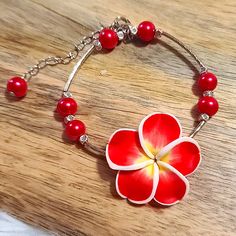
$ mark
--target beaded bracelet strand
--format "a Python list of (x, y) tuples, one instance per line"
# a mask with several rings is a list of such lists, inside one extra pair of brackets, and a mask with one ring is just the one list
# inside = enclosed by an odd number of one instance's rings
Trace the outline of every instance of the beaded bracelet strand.
[[(170, 34), (155, 27), (153, 23), (145, 20), (136, 27), (125, 17), (117, 17), (111, 25), (94, 32), (89, 36), (84, 37), (66, 57), (49, 57), (40, 61), (21, 77), (14, 77), (9, 80), (7, 84), (7, 91), (14, 94), (17, 97), (22, 97), (26, 95), (28, 87), (27, 82), (41, 70), (48, 65), (67, 64), (77, 57), (80, 51), (86, 51), (75, 65), (64, 87), (62, 96), (57, 105), (57, 112), (64, 118), (65, 130), (65, 134), (71, 141), (80, 142), (84, 148), (93, 154), (98, 155), (105, 156), (110, 168), (118, 171), (116, 179), (116, 189), (119, 195), (133, 203), (140, 204), (144, 204), (149, 202), (153, 199), (161, 205), (169, 206), (178, 202), (186, 196), (189, 190), (189, 183), (186, 177), (194, 172), (198, 167), (201, 161), (201, 154), (199, 145), (193, 138), (213, 115), (218, 111), (218, 102), (214, 97), (213, 91), (217, 85), (217, 77), (212, 73), (208, 72), (207, 68), (193, 52), (184, 44), (179, 40)], [(113, 50), (121, 41), (126, 42), (131, 41), (137, 38), (147, 44), (156, 38), (165, 37), (171, 40), (183, 48), (196, 61), (200, 68), (199, 70), (198, 87), (202, 92), (202, 96), (198, 102), (198, 109), (200, 114), (198, 123), (188, 137), (182, 137), (182, 129), (180, 123), (175, 116), (165, 113), (152, 113), (145, 117), (141, 122), (137, 130), (133, 129), (119, 129), (112, 134), (107, 144), (105, 149), (99, 148), (89, 142), (85, 124), (81, 121), (74, 118), (78, 107), (69, 90), (73, 80), (81, 66), (94, 51), (107, 50)]]

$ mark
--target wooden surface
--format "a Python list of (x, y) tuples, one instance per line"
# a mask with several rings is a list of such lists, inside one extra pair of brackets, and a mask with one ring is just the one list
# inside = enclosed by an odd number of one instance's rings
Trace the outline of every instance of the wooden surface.
[[(236, 37), (236, 4), (234, 0), (219, 1), (207, 0), (192, 1), (176, 0), (167, 1), (101, 0), (97, 1), (19, 0), (0, 0), (0, 7), (0, 156), (0, 207), (28, 223), (46, 228), (62, 235), (223, 235), (235, 235), (236, 229), (236, 141), (236, 81), (235, 77)], [(127, 203), (116, 195), (114, 182), (116, 172), (109, 169), (105, 159), (92, 156), (62, 138), (62, 123), (54, 112), (61, 90), (74, 63), (67, 66), (59, 66), (45, 69), (31, 81), (30, 91), (25, 99), (17, 102), (5, 96), (5, 84), (8, 78), (14, 75), (23, 73), (28, 66), (49, 55), (64, 55), (74, 43), (98, 27), (99, 22), (109, 25), (117, 15), (126, 15), (135, 25), (146, 18), (190, 45), (199, 56), (219, 78), (219, 85), (216, 94), (221, 109), (196, 138), (202, 148), (203, 161), (197, 173), (189, 177), (191, 190), (186, 200), (175, 206), (168, 208), (161, 208), (153, 204), (138, 207)], [(186, 134), (191, 131), (196, 115), (194, 105), (198, 98), (194, 79), (196, 70), (191, 58), (182, 56), (183, 51), (164, 38), (159, 42), (145, 48), (138, 44), (121, 45), (111, 53), (92, 55), (80, 71), (80, 81), (76, 80), (72, 87), (72, 91), (80, 106), (78, 117), (86, 123), (93, 143), (104, 146), (112, 132), (121, 127), (136, 128), (142, 118), (151, 112), (158, 111), (172, 113), (179, 118)]]

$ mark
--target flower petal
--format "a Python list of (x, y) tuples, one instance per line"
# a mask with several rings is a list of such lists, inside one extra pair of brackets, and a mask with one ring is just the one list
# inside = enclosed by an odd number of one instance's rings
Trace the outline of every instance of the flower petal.
[(187, 179), (179, 172), (174, 168), (168, 164), (164, 162), (160, 161), (158, 161), (158, 165), (160, 169), (159, 180), (156, 193), (154, 199), (159, 203), (163, 205), (169, 206), (177, 203), (186, 196), (189, 190), (189, 184)]
[(143, 204), (147, 203), (153, 199), (156, 192), (157, 187), (159, 178), (159, 171), (158, 167), (156, 163), (154, 163), (142, 169), (130, 171), (119, 171), (116, 178), (116, 188), (118, 193), (122, 198), (126, 198), (131, 202), (138, 204)]
[(161, 148), (162, 148), (171, 142), (180, 137), (182, 132), (180, 124), (178, 120), (173, 116), (169, 114), (161, 113), (152, 113), (143, 119), (139, 127), (139, 136), (141, 145), (146, 153), (152, 158), (153, 158), (157, 155)]
[(144, 152), (140, 144), (138, 133), (136, 130), (126, 129), (120, 129), (113, 133), (107, 145), (106, 150), (106, 158), (110, 168), (117, 170), (134, 170), (142, 168), (153, 163), (153, 159), (152, 161)]
[(169, 164), (176, 169), (182, 174), (185, 176), (190, 174), (194, 172), (198, 167), (200, 165), (201, 159), (200, 148), (197, 142), (193, 139), (189, 137), (182, 137), (172, 142), (163, 148), (158, 155), (160, 160)]

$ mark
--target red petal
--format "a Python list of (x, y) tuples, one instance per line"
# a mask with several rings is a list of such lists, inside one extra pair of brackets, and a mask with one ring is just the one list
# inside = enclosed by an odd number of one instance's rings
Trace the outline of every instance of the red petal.
[(168, 144), (181, 136), (181, 127), (177, 119), (173, 116), (168, 114), (154, 113), (143, 119), (139, 127), (139, 132), (140, 142), (145, 152), (152, 158), (153, 158), (157, 155), (161, 148), (162, 148)]
[(169, 164), (176, 169), (182, 174), (185, 176), (190, 174), (194, 172), (197, 168), (199, 165), (201, 161), (200, 148), (199, 146), (195, 140), (189, 137), (183, 137), (174, 141), (162, 149), (159, 154), (160, 158), (160, 160)]
[(160, 169), (159, 181), (154, 199), (160, 204), (169, 206), (178, 203), (181, 199), (187, 195), (189, 189), (189, 185), (188, 181), (182, 174), (172, 167), (166, 163), (164, 162), (158, 161), (158, 165)]
[(118, 193), (122, 198), (126, 198), (130, 201), (137, 204), (143, 204), (147, 203), (153, 199), (155, 194), (158, 182), (159, 176), (159, 170), (156, 164), (156, 163), (153, 164), (148, 166), (142, 169), (130, 171), (119, 171), (117, 175), (116, 182), (116, 188)]
[(118, 170), (133, 170), (142, 168), (153, 163), (153, 160), (152, 160), (148, 157), (147, 156), (142, 149), (139, 139), (138, 132), (134, 130), (124, 129), (120, 129), (115, 132), (111, 137), (107, 145), (106, 151), (106, 155), (107, 161), (110, 167), (110, 168)]

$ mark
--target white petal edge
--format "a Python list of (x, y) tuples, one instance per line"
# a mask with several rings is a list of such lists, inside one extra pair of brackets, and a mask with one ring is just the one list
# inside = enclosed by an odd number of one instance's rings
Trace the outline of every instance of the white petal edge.
[(115, 134), (121, 131), (132, 131), (137, 132), (137, 130), (133, 129), (128, 129), (122, 128), (117, 130), (111, 135), (107, 145), (106, 146), (106, 159), (108, 164), (111, 169), (116, 170), (128, 171), (133, 170), (137, 170), (145, 167), (149, 165), (154, 163), (154, 160), (149, 160), (139, 163), (131, 165), (125, 166), (121, 166), (114, 163), (111, 160), (108, 153), (108, 147), (111, 140)]
[(194, 170), (195, 171), (193, 171), (187, 175), (184, 176), (188, 176), (194, 173), (198, 168), (199, 167), (202, 160), (201, 151), (201, 149), (198, 143), (197, 142), (197, 141), (190, 137), (181, 137), (177, 139), (170, 143), (164, 147), (162, 148), (157, 157), (158, 160), (160, 160), (160, 158), (166, 154), (172, 149), (179, 144), (185, 142), (189, 142), (194, 144), (198, 148), (200, 156), (200, 158), (199, 162), (197, 166)]
[(122, 194), (119, 190), (118, 181), (119, 174), (120, 170), (117, 174), (116, 179), (116, 188), (117, 192), (120, 196), (121, 197), (125, 199), (126, 199), (132, 203), (142, 205), (140, 204), (145, 204), (149, 202), (154, 198), (157, 188), (159, 180), (159, 169), (156, 163), (152, 164), (154, 165), (154, 170), (153, 183), (153, 187), (152, 192), (148, 198), (144, 200), (140, 201), (136, 201), (128, 198)]
[(179, 121), (175, 116), (168, 113), (162, 113), (154, 112), (143, 118), (139, 126), (138, 130), (140, 142), (143, 149), (148, 156), (152, 159), (156, 158), (154, 156), (149, 150), (146, 146), (144, 142), (143, 133), (143, 126), (145, 121), (149, 118), (154, 115), (168, 115), (175, 119), (177, 123), (178, 124), (180, 129), (180, 133), (179, 137), (183, 136), (182, 135), (182, 129), (181, 125)]
[(185, 183), (186, 189), (184, 196), (183, 195), (182, 199), (176, 201), (170, 204), (167, 204), (160, 202), (154, 197), (154, 200), (158, 203), (164, 206), (171, 206), (176, 204), (182, 200), (186, 197), (189, 191), (189, 183), (188, 181), (180, 172), (170, 165), (164, 162), (160, 161), (157, 161), (158, 165), (163, 166), (165, 168), (166, 168), (174, 173)]

